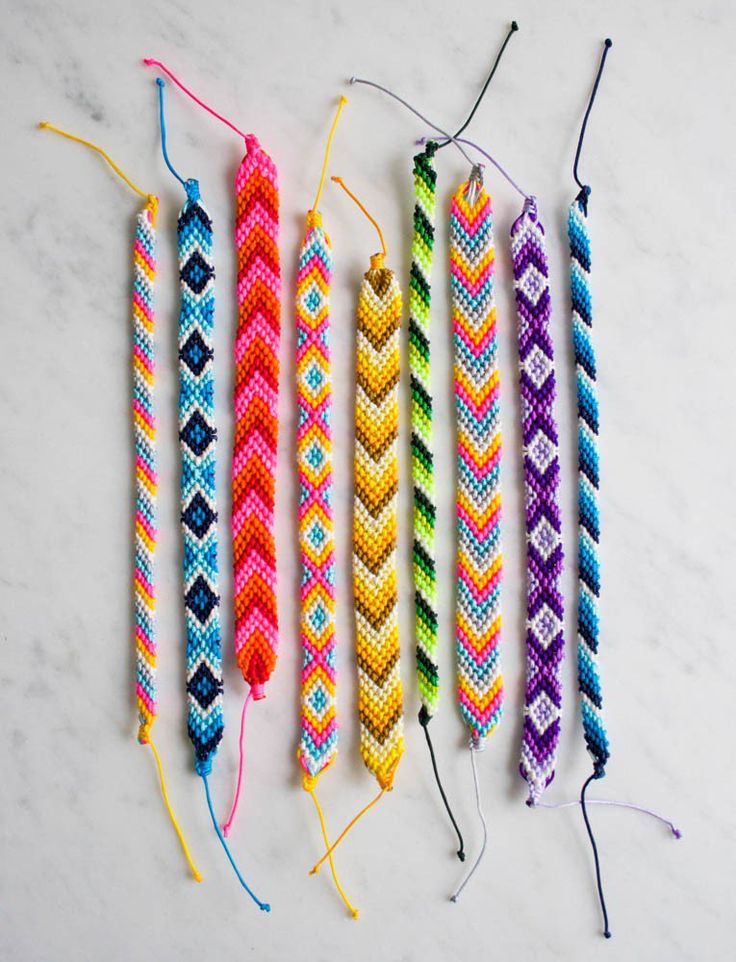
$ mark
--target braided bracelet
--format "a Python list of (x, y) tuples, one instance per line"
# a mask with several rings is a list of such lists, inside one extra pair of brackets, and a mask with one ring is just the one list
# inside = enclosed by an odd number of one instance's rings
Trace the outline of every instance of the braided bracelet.
[(154, 289), (156, 274), (155, 246), (158, 198), (139, 189), (104, 150), (92, 142), (67, 132), (47, 122), (42, 122), (38, 126), (89, 148), (99, 154), (125, 183), (147, 203), (137, 215), (133, 255), (132, 323), (133, 327), (132, 375), (132, 419), (135, 448), (135, 495), (133, 597), (135, 614), (136, 680), (135, 685), (139, 724), (138, 742), (151, 747), (158, 773), (164, 803), (193, 878), (200, 882), (202, 878), (192, 859), (188, 846), (170, 802), (161, 759), (151, 733), (157, 714), (157, 648), (155, 634), (155, 581), (154, 562), (157, 537), (156, 522), (157, 471), (156, 466), (156, 429), (154, 409), (154, 323)]
[(214, 418), (214, 352), (213, 347), (215, 270), (212, 259), (213, 237), (212, 221), (202, 201), (198, 180), (182, 178), (173, 166), (167, 152), (164, 107), (164, 80), (158, 78), (162, 154), (168, 168), (187, 193), (177, 224), (177, 238), (181, 301), (178, 331), (179, 357), (179, 430), (181, 461), (181, 519), (184, 551), (183, 578), (187, 648), (188, 733), (195, 752), (195, 769), (203, 781), (206, 799), (215, 832), (243, 888), (263, 911), (271, 908), (253, 893), (236, 865), (215, 816), (208, 779), (224, 731), (221, 632), (219, 612), (216, 474), (216, 430)]
[(361, 756), (368, 770), (375, 776), (381, 791), (348, 825), (311, 871), (315, 874), (356, 822), (392, 788), (404, 747), (403, 722), (403, 700), (400, 667), (396, 559), (398, 467), (397, 449), (398, 421), (399, 346), (402, 297), (394, 272), (385, 266), (386, 246), (379, 225), (339, 178), (333, 177), (373, 223), (381, 239), (382, 253), (373, 255), (359, 290), (357, 310), (357, 346), (356, 369), (353, 546), (353, 594), (355, 611)]
[[(346, 99), (341, 97), (328, 137), (317, 194), (312, 209), (308, 211), (298, 266), (296, 300), (297, 352), (296, 362), (298, 405), (297, 459), (300, 490), (299, 527), (302, 572), (300, 621), (303, 662), (301, 682), (301, 735), (298, 753), (304, 788), (312, 798), (318, 814), (325, 848), (330, 850), (330, 842), (316, 789), (319, 778), (336, 761), (338, 737), (336, 711), (334, 543), (332, 504), (331, 365), (329, 344), (330, 316), (330, 288), (333, 267), (332, 244), (323, 224), (319, 209), (334, 133)], [(339, 880), (332, 855), (329, 862), (335, 886), (353, 918), (358, 918), (358, 912), (346, 895)]]
[(470, 752), (479, 815), (483, 830), (483, 843), (474, 865), (454, 895), (455, 901), (478, 867), (486, 848), (487, 832), (481, 804), (475, 757), (501, 719), (503, 704), (503, 682), (500, 665), (501, 612), (500, 603), (502, 569), (500, 468), (501, 450), (498, 355), (494, 282), (495, 259), (491, 201), (483, 186), (482, 168), (474, 166), (468, 180), (460, 185), (453, 198), (450, 217), (450, 259), (454, 345), (454, 374), (457, 427), (457, 471), (456, 516), (458, 545), (457, 570), (456, 649), (460, 711), (470, 732)]
[(559, 504), (560, 474), (557, 425), (554, 410), (556, 392), (553, 345), (550, 333), (551, 306), (544, 230), (534, 198), (527, 198), (522, 213), (513, 223), (510, 234), (518, 326), (519, 367), (524, 470), (527, 567), (527, 603), (526, 636), (527, 670), (520, 772), (529, 787), (529, 804), (536, 804), (554, 777), (562, 702), (560, 668), (564, 652), (562, 576), (563, 558)]

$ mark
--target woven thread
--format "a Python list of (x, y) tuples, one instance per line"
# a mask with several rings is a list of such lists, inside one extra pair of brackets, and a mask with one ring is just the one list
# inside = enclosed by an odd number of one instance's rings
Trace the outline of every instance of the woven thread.
[(592, 338), (592, 308), (590, 288), (591, 255), (587, 219), (587, 195), (584, 190), (570, 206), (568, 218), (568, 236), (571, 256), (570, 273), (572, 312), (572, 332), (575, 361), (578, 428), (578, 501), (577, 668), (584, 736), (598, 778), (603, 775), (610, 753), (607, 733), (603, 724), (599, 659), (599, 613), (600, 577), (598, 549), (600, 535), (599, 512), (599, 465), (598, 442), (599, 422), (596, 359)]
[(154, 320), (153, 297), (156, 270), (155, 249), (156, 238), (155, 227), (157, 200), (151, 197), (137, 216), (134, 246), (133, 314), (133, 388), (132, 411), (135, 448), (135, 553), (133, 583), (135, 616), (136, 666), (136, 693), (139, 723), (138, 739), (143, 745), (148, 742), (157, 711), (156, 666), (154, 559), (157, 539), (156, 522), (157, 473), (156, 462), (156, 428), (154, 410)]
[(434, 463), (432, 433), (433, 410), (430, 357), (430, 325), (431, 279), (435, 229), (436, 189), (437, 175), (432, 161), (437, 145), (430, 142), (425, 150), (414, 157), (414, 177), (415, 199), (413, 222), (412, 258), (409, 297), (409, 353), (411, 384), (411, 439), (413, 498), (413, 562), (415, 617), (416, 666), (419, 694), (427, 718), (431, 718), (437, 710), (439, 699), (439, 668), (437, 660), (437, 631), (438, 625), (435, 544), (436, 511), (434, 485)]
[(401, 292), (393, 272), (384, 266), (383, 255), (374, 255), (360, 288), (357, 310), (355, 489), (353, 528), (353, 576), (359, 692), (360, 741), (362, 759), (384, 790), (391, 787), (404, 748), (402, 687), (400, 674), (396, 560), (398, 468), (397, 459), (399, 360), (399, 338), (402, 304)]
[(528, 783), (530, 804), (535, 804), (553, 779), (559, 738), (562, 695), (560, 672), (564, 649), (563, 623), (564, 607), (561, 585), (563, 562), (559, 500), (560, 471), (557, 427), (554, 409), (556, 393), (553, 344), (550, 333), (551, 304), (544, 228), (539, 218), (534, 198), (525, 201), (524, 209), (510, 229), (518, 326), (519, 367), (525, 491), (527, 586), (526, 648), (527, 666), (523, 734), (519, 771)]
[(184, 546), (184, 588), (187, 647), (188, 732), (195, 750), (195, 768), (200, 775), (208, 775), (223, 732), (221, 637), (219, 614), (215, 464), (217, 434), (214, 421), (213, 375), (214, 271), (212, 260), (212, 225), (208, 212), (200, 201), (196, 181), (187, 181), (188, 196), (178, 220), (178, 248), (181, 290), (181, 310), (179, 322), (179, 424), (182, 464), (181, 487), (181, 516)]
[(458, 670), (458, 694), (461, 713), (471, 732), (471, 741), (477, 748), (499, 723), (503, 706), (503, 681), (500, 665), (501, 612), (500, 605), (502, 568), (500, 467), (501, 443), (498, 354), (494, 286), (495, 259), (491, 201), (483, 186), (479, 168), (474, 168), (469, 180), (461, 185), (452, 199), (450, 222), (452, 311), (454, 338), (454, 371), (457, 426), (457, 471), (456, 517), (458, 541), (457, 576), (456, 651)]
[(251, 686), (255, 700), (265, 697), (263, 688), (275, 667), (278, 643), (278, 624), (276, 600), (276, 565), (274, 535), (274, 505), (278, 423), (278, 397), (280, 322), (280, 266), (278, 244), (278, 191), (276, 166), (253, 135), (246, 136), (247, 152), (236, 174), (237, 207), (235, 237), (238, 256), (238, 322), (235, 346), (235, 378), (234, 401), (235, 432), (232, 471), (232, 518), (236, 657), (245, 681)]
[(331, 764), (337, 753), (335, 646), (334, 542), (332, 508), (331, 377), (329, 342), (329, 292), (333, 265), (331, 244), (318, 211), (310, 211), (299, 257), (296, 300), (298, 425), (297, 452), (300, 497), (299, 506), (299, 534), (302, 570), (301, 591), (301, 638), (303, 657), (301, 685), (301, 736), (298, 755), (305, 776), (315, 778)]

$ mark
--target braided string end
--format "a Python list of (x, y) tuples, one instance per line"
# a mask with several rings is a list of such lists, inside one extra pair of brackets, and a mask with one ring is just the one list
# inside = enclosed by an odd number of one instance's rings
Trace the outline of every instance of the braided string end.
[(138, 741), (143, 745), (149, 744), (153, 754), (159, 778), (160, 787), (165, 807), (180, 844), (183, 853), (193, 878), (197, 882), (202, 882), (202, 876), (193, 860), (188, 844), (171, 804), (168, 792), (161, 757), (149, 733), (140, 732)]
[(419, 713), (418, 719), (424, 733), (430, 757), (435, 779), (441, 798), (458, 840), (459, 846), (456, 853), (459, 860), (464, 863), (466, 857), (464, 840), (460, 829), (452, 810), (441, 780), (439, 772), (434, 749), (429, 730), (429, 724), (431, 717), (423, 705)]
[(351, 819), (339, 835), (335, 842), (330, 845), (323, 855), (313, 867), (309, 870), (309, 875), (314, 875), (318, 873), (321, 867), (326, 860), (330, 859), (333, 853), (350, 832), (355, 825), (381, 800), (387, 791), (391, 790), (392, 786), (391, 784), (381, 786), (379, 793)]
[(450, 897), (450, 902), (457, 903), (462, 893), (481, 865), (487, 849), (488, 835), (487, 822), (485, 817), (475, 755), (485, 750), (485, 742), (475, 736), (471, 739), (469, 747), (477, 811), (482, 830), (482, 842), (480, 850), (473, 864), (464, 879), (456, 890)]
[[(303, 787), (312, 799), (319, 820), (324, 846), (328, 851), (331, 846), (323, 811), (316, 790), (318, 779), (330, 768), (337, 756), (335, 590), (334, 527), (332, 505), (332, 376), (329, 340), (330, 324), (330, 291), (333, 267), (332, 245), (319, 209), (328, 171), (333, 141), (347, 98), (340, 96), (327, 137), (317, 191), (311, 209), (307, 212), (305, 230), (299, 255), (295, 309), (297, 333), (296, 359), (298, 412), (297, 465), (301, 494), (299, 510), (299, 540), (301, 557), (300, 622), (303, 663), (301, 682), (301, 736), (297, 757), (303, 773)], [(344, 892), (331, 851), (328, 859), (334, 885), (352, 919), (359, 919), (359, 912)]]
[(237, 779), (234, 797), (229, 815), (222, 827), (223, 835), (228, 838), (238, 809), (240, 797), (244, 769), (244, 736), (246, 713), (253, 696), (253, 691), (250, 687), (243, 701), (241, 713), (239, 735), (239, 759)]
[(223, 834), (214, 811), (210, 791), (208, 777), (204, 772), (200, 772), (201, 777), (204, 785), (207, 806), (210, 814), (212, 823), (216, 834), (239, 882), (242, 887), (258, 907), (265, 912), (270, 912), (271, 908), (270, 904), (260, 900), (245, 880), (232, 854)]
[[(314, 776), (304, 773), (303, 786), (305, 790), (311, 797), (316, 809), (328, 860), (334, 884), (352, 918), (357, 920), (360, 914), (358, 909), (353, 905), (345, 892), (338, 875), (333, 856), (333, 847), (330, 842), (323, 811), (316, 792), (316, 787), (319, 776)], [(317, 866), (309, 873), (316, 874)]]

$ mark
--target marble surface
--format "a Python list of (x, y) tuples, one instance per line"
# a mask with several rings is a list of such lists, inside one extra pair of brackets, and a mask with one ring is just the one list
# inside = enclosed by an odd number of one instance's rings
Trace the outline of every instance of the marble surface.
[[(5, 0), (1, 35), (3, 372), (0, 382), (0, 607), (2, 618), (0, 781), (0, 957), (6, 962), (240, 959), (442, 960), (483, 955), (514, 960), (715, 960), (732, 956), (734, 601), (733, 426), (734, 278), (729, 230), (733, 215), (735, 5), (729, 0), (577, 1), (354, 2), (177, 3)], [(517, 771), (523, 679), (524, 562), (514, 319), (506, 236), (519, 200), (499, 177), (488, 175), (495, 200), (505, 459), (503, 470), (505, 565), (503, 657), (507, 689), (506, 715), (480, 763), (491, 838), (485, 866), (457, 906), (447, 900), (462, 873), (437, 796), (420, 730), (412, 658), (408, 525), (402, 524), (400, 567), (407, 748), (394, 793), (359, 827), (340, 855), (343, 881), (363, 913), (359, 923), (348, 920), (327, 875), (306, 876), (320, 846), (317, 823), (296, 767), (299, 668), (294, 453), (294, 328), (290, 305), (303, 212), (313, 196), (327, 127), (339, 92), (350, 96), (331, 164), (381, 219), (394, 267), (407, 277), (412, 140), (423, 127), (371, 89), (344, 87), (353, 72), (391, 84), (444, 124), (456, 126), (475, 94), (512, 15), (522, 24), (471, 130), (537, 196), (548, 228), (560, 386), (564, 532), (570, 558), (574, 534), (574, 416), (564, 226), (575, 140), (604, 36), (615, 42), (590, 129), (582, 168), (590, 183), (602, 418), (603, 670), (612, 759), (602, 793), (669, 812), (685, 832), (680, 843), (650, 819), (618, 810), (595, 810), (614, 938), (602, 940), (589, 849), (578, 810), (530, 812)], [(161, 58), (223, 112), (257, 133), (278, 161), (281, 174), (285, 295), (278, 500), (281, 655), (265, 701), (249, 717), (246, 800), (231, 843), (249, 877), (275, 906), (270, 917), (258, 913), (239, 890), (213, 835), (186, 739), (177, 514), (175, 216), (182, 194), (159, 158), (154, 73), (139, 65), (145, 55)], [(156, 728), (174, 802), (207, 883), (191, 883), (164, 815), (151, 756), (136, 745), (130, 636), (129, 245), (137, 201), (92, 154), (34, 128), (44, 118), (103, 143), (136, 181), (162, 196), (157, 338), (160, 475), (159, 607), (160, 717)], [(341, 738), (339, 760), (320, 788), (331, 826), (341, 825), (374, 791), (358, 755), (349, 594), (352, 318), (357, 281), (375, 244), (371, 228), (334, 188), (322, 202), (338, 253), (334, 304), (336, 525)], [(217, 480), (226, 506), (234, 321), (230, 182), (242, 148), (237, 138), (171, 90), (169, 101), (170, 151), (185, 176), (197, 176), (216, 223), (218, 414), (222, 444)], [(452, 425), (445, 232), (440, 232), (434, 315), (437, 404), (441, 668), (447, 687), (451, 676), (452, 472), (443, 468)], [(432, 732), (471, 852), (479, 842), (465, 734), (448, 686)], [(242, 688), (231, 651), (229, 552), (225, 510), (220, 517), (227, 727), (212, 783), (218, 810), (226, 812), (235, 771), (237, 721)], [(573, 658), (563, 668), (566, 699), (558, 772), (549, 800), (572, 798), (588, 768), (577, 717)], [(449, 149), (438, 161), (442, 205), (467, 168)], [(409, 512), (406, 418), (402, 426), (401, 519)]]

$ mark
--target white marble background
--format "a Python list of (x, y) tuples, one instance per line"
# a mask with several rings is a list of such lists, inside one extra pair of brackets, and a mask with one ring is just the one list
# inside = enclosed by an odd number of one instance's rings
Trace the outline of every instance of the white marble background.
[[(733, 956), (734, 756), (734, 401), (733, 177), (736, 10), (729, 0), (426, 2), (125, 2), (2, 0), (2, 373), (0, 380), (0, 562), (2, 737), (0, 741), (0, 957), (6, 962), (119, 962), (142, 959), (447, 960), (464, 956), (528, 960), (716, 960)], [(395, 269), (408, 276), (412, 140), (422, 125), (371, 90), (344, 87), (353, 72), (388, 82), (448, 126), (456, 126), (474, 97), (512, 16), (521, 26), (471, 131), (539, 196), (550, 240), (562, 442), (564, 532), (570, 558), (574, 534), (574, 419), (564, 225), (576, 136), (605, 35), (615, 42), (590, 128), (582, 169), (593, 186), (595, 316), (601, 373), (604, 573), (602, 662), (612, 758), (602, 793), (664, 809), (685, 831), (681, 843), (647, 818), (617, 810), (594, 810), (614, 937), (602, 940), (590, 854), (579, 811), (529, 812), (517, 768), (523, 686), (523, 539), (514, 320), (506, 235), (519, 200), (499, 177), (489, 174), (496, 209), (504, 432), (506, 714), (481, 762), (491, 845), (482, 872), (457, 906), (447, 897), (461, 876), (419, 728), (412, 657), (408, 525), (401, 532), (401, 587), (407, 748), (394, 791), (346, 843), (339, 860), (345, 885), (363, 912), (359, 923), (347, 920), (327, 874), (306, 876), (321, 846), (312, 804), (300, 788), (296, 762), (299, 678), (294, 452), (294, 265), (304, 211), (312, 199), (328, 125), (339, 92), (349, 96), (331, 165), (381, 218)], [(214, 838), (186, 739), (177, 515), (175, 218), (182, 194), (159, 158), (154, 72), (139, 65), (144, 55), (160, 57), (219, 109), (259, 135), (279, 163), (283, 204), (284, 319), (278, 507), (281, 655), (265, 701), (249, 717), (246, 800), (231, 843), (249, 878), (274, 905), (270, 918), (256, 911), (239, 889)], [(104, 144), (133, 178), (162, 197), (157, 321), (160, 506), (159, 594), (160, 716), (156, 729), (175, 805), (207, 882), (192, 884), (163, 811), (150, 754), (136, 746), (130, 635), (131, 440), (128, 420), (130, 240), (137, 201), (94, 155), (34, 128), (43, 117)], [(375, 790), (358, 757), (349, 583), (351, 385), (349, 381), (355, 289), (375, 243), (372, 229), (332, 187), (322, 201), (338, 257), (333, 303), (334, 406), (341, 743), (338, 762), (320, 788), (331, 826), (340, 826)], [(170, 150), (185, 176), (197, 176), (216, 223), (219, 468), (227, 729), (212, 782), (218, 809), (225, 814), (235, 773), (237, 720), (243, 688), (231, 652), (227, 487), (234, 321), (231, 180), (242, 146), (229, 132), (170, 89)], [(471, 851), (479, 842), (464, 731), (451, 695), (452, 493), (449, 470), (438, 475), (443, 704), (432, 730)], [(440, 231), (435, 292), (435, 387), (439, 449), (449, 444), (451, 404), (445, 236)], [(572, 656), (567, 658), (564, 728), (552, 800), (572, 797), (588, 768), (578, 721)], [(438, 161), (442, 205), (467, 168), (449, 149)], [(401, 510), (408, 519), (407, 420), (403, 420)]]

